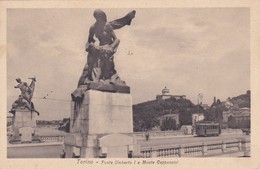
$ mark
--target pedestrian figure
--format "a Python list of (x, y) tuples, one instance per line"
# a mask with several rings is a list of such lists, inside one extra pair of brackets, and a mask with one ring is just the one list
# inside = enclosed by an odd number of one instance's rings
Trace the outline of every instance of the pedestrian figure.
[(150, 140), (149, 139), (149, 132), (147, 130), (145, 134), (146, 141)]

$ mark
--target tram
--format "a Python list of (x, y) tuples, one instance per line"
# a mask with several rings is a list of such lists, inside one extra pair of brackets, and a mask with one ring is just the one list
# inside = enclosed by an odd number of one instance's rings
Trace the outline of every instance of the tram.
[(204, 137), (211, 136), (217, 136), (221, 134), (221, 127), (219, 123), (211, 122), (199, 122), (201, 123), (197, 123), (195, 127), (196, 131), (196, 135), (199, 136), (206, 136)]

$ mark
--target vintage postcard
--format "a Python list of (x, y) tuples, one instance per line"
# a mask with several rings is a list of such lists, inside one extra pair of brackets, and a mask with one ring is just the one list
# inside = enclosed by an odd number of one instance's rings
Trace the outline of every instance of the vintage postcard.
[(0, 19), (1, 103), (1, 140), (0, 169), (13, 168), (114, 168), (171, 168), (190, 169), (205, 168), (209, 169), (228, 168), (238, 168), (260, 169), (260, 152), (258, 132), (259, 124), (259, 69), (260, 1), (255, 0), (247, 1), (175, 1), (116, 1), (15, 1), (0, 1)]

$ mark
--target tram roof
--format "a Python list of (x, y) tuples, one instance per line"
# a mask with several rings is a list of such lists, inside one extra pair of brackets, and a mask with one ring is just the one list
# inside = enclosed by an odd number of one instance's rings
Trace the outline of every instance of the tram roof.
[(197, 123), (197, 125), (219, 125), (219, 123), (211, 122), (204, 122), (200, 123)]

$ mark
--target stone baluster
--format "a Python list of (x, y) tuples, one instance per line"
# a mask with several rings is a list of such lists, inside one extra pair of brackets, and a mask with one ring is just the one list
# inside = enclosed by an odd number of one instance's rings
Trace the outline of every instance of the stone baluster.
[[(157, 150), (152, 150), (151, 153), (151, 158), (156, 158), (157, 156)], [(160, 153), (159, 151), (158, 153)]]
[(183, 146), (182, 148), (180, 144), (178, 153), (179, 157), (181, 157), (185, 155), (185, 148)]
[(242, 151), (244, 151), (244, 156), (246, 156), (246, 157), (250, 156), (250, 143), (248, 139), (247, 138), (243, 138), (241, 141), (242, 147)]
[(227, 147), (225, 142), (223, 140), (222, 143), (222, 148), (221, 146), (222, 153), (226, 152), (227, 151)]
[(207, 155), (207, 144), (206, 146), (203, 142), (202, 145), (202, 154), (203, 156)]
[(242, 149), (241, 139), (240, 141), (239, 139), (238, 146), (238, 150), (241, 151)]
[(72, 158), (73, 156), (73, 146), (67, 145), (65, 145), (65, 153), (66, 151), (65, 157), (68, 158)]

